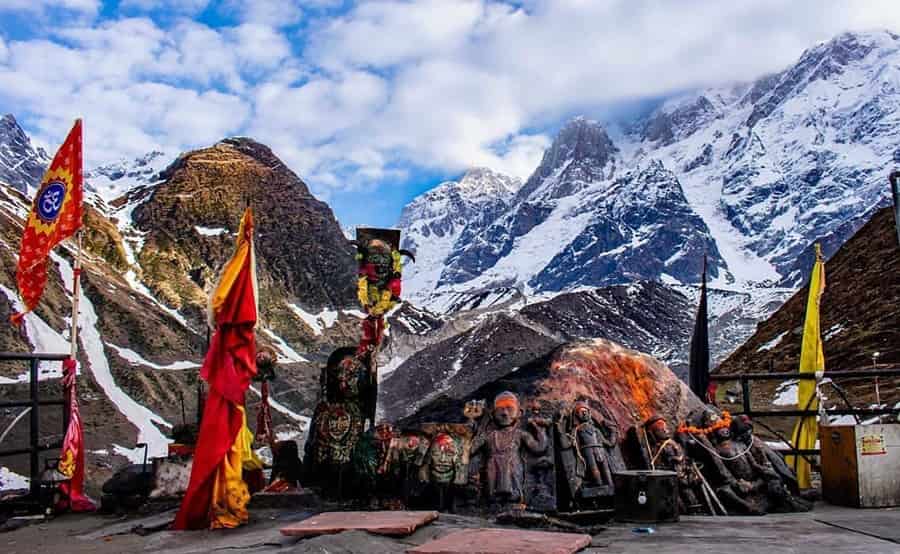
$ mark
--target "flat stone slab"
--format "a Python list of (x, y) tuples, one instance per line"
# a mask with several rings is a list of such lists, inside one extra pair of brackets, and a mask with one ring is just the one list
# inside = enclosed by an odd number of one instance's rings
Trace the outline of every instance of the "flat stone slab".
[(403, 536), (411, 534), (414, 530), (435, 520), (438, 516), (438, 512), (434, 511), (350, 511), (346, 512), (325, 512), (314, 516), (280, 529), (282, 535), (294, 537), (304, 537), (338, 533), (349, 530), (360, 530), (382, 535)]
[(506, 554), (510, 553), (523, 554), (572, 554), (591, 544), (591, 535), (578, 534), (500, 529), (473, 529), (453, 532), (441, 538), (406, 551), (411, 554)]

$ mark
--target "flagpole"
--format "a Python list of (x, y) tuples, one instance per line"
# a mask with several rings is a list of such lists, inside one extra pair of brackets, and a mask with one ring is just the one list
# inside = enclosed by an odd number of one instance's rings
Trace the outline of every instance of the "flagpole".
[(77, 248), (75, 258), (74, 269), (72, 311), (71, 324), (71, 342), (70, 357), (75, 361), (78, 349), (78, 323), (79, 307), (80, 285), (81, 262), (82, 254), (82, 233), (79, 229), (78, 235)]

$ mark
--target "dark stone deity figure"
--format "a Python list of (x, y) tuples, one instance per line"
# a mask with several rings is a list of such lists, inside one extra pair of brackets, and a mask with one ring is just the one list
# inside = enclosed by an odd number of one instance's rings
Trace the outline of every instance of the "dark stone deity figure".
[(419, 469), (424, 463), (430, 447), (430, 441), (424, 434), (416, 432), (405, 432), (392, 438), (388, 447), (386, 456), (378, 470), (382, 480), (399, 501), (397, 504), (404, 507), (409, 507), (412, 498), (420, 495), (420, 484), (417, 476)]
[(556, 423), (557, 436), (563, 467), (568, 484), (570, 497), (575, 503), (583, 506), (587, 501), (601, 497), (611, 497), (615, 492), (607, 449), (615, 446), (618, 438), (618, 431), (591, 409), (587, 402), (578, 400), (569, 413), (561, 413)]
[(732, 440), (730, 427), (726, 426), (716, 430), (710, 435), (718, 455), (723, 462), (732, 479), (719, 489), (724, 495), (723, 500), (741, 512), (751, 514), (765, 514), (768, 506), (765, 496), (765, 481), (755, 469), (747, 445)]
[[(305, 448), (304, 465), (304, 484), (321, 485), (330, 488), (343, 487), (343, 473), (352, 456), (363, 431), (364, 414), (362, 408), (361, 393), (367, 381), (367, 370), (357, 355), (355, 347), (342, 347), (333, 352), (321, 374), (320, 400), (314, 412)], [(342, 496), (344, 491), (338, 490), (338, 495)]]
[(447, 432), (441, 431), (436, 434), (431, 442), (425, 461), (420, 470), (420, 481), (427, 481), (439, 485), (447, 485), (452, 484), (461, 485), (465, 484), (467, 477), (468, 449), (462, 437), (457, 437)]
[(401, 234), (400, 230), (358, 227), (355, 240), (350, 242), (357, 248), (358, 275), (357, 280), (357, 297), (366, 316), (362, 323), (362, 334), (357, 350), (358, 357), (363, 360), (369, 371), (366, 375), (367, 379), (361, 398), (364, 417), (374, 426), (377, 392), (377, 377), (376, 356), (382, 342), (385, 326), (384, 315), (400, 301), (402, 274), (402, 258), (406, 256), (414, 261), (413, 253), (399, 248)]
[(744, 449), (749, 449), (746, 459), (747, 464), (758, 478), (765, 482), (766, 512), (789, 512), (808, 511), (812, 504), (792, 493), (796, 490), (796, 476), (780, 456), (762, 443), (753, 433), (753, 423), (747, 416), (739, 416), (733, 419), (730, 430), (734, 438), (733, 443), (739, 445)]
[[(770, 510), (793, 511), (808, 509), (808, 505), (792, 496), (785, 485), (785, 481), (768, 458), (767, 448), (751, 436), (752, 430), (742, 427), (740, 420), (731, 420), (730, 416), (722, 417), (714, 409), (708, 408), (690, 418), (698, 425), (703, 426), (703, 433), (691, 432), (687, 443), (693, 457), (705, 456), (703, 474), (711, 481), (716, 496), (730, 513), (751, 514), (763, 514)], [(736, 426), (744, 436), (742, 440), (734, 440), (732, 430)]]
[(545, 459), (549, 444), (549, 439), (546, 429), (548, 422), (534, 418), (528, 422), (529, 430), (522, 429), (520, 422), (521, 412), (517, 396), (510, 392), (503, 392), (496, 397), (493, 404), (492, 421), (477, 433), (471, 444), (471, 452), (483, 455), (483, 469), (485, 480), (483, 487), (483, 496), (493, 509), (524, 509), (526, 505), (526, 456), (530, 454)]
[(430, 445), (419, 469), (419, 481), (425, 484), (423, 497), (424, 505), (448, 511), (455, 511), (458, 503), (463, 500), (461, 493), (464, 489), (468, 475), (469, 453), (472, 435), (469, 427), (464, 424), (440, 424), (430, 423), (422, 425), (422, 430), (431, 437)]
[(687, 455), (682, 445), (674, 436), (665, 419), (655, 414), (645, 422), (644, 427), (648, 442), (651, 469), (657, 469), (673, 471), (678, 475), (679, 487), (679, 513), (700, 513), (703, 509), (698, 492), (703, 487), (701, 478), (693, 462)]

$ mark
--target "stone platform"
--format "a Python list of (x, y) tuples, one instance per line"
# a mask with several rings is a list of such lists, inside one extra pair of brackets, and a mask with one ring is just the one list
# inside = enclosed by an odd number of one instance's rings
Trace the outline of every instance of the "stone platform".
[(573, 554), (590, 545), (592, 541), (591, 536), (582, 534), (535, 531), (526, 531), (515, 529), (479, 529), (475, 530), (458, 530), (437, 539), (408, 550), (408, 554), (506, 554), (510, 553), (523, 554)]
[[(391, 537), (356, 531), (306, 538), (281, 536), (280, 528), (315, 515), (311, 512), (283, 510), (251, 510), (251, 524), (232, 531), (152, 532), (143, 536), (139, 533), (160, 528), (166, 520), (174, 518), (174, 512), (143, 518), (124, 519), (98, 515), (69, 515), (0, 535), (4, 554), (64, 553), (71, 554), (138, 552), (165, 552), (173, 554), (187, 554), (212, 552), (261, 553), (400, 554), (460, 530), (511, 528), (496, 525), (487, 520), (441, 513), (438, 519), (405, 537)], [(652, 525), (653, 534), (636, 534), (634, 524), (608, 523), (606, 530), (591, 535), (591, 544), (579, 552), (592, 554), (621, 553), (671, 554), (688, 552), (694, 554), (765, 552), (769, 554), (820, 553), (900, 553), (900, 509), (877, 509), (863, 510), (835, 507), (819, 503), (810, 513), (748, 517), (706, 517), (684, 516), (679, 523)]]
[(346, 531), (365, 531), (379, 535), (398, 536), (405, 536), (410, 534), (418, 528), (428, 524), (438, 518), (438, 511), (371, 511), (365, 512), (351, 511), (349, 512), (327, 512), (318, 514), (280, 529), (281, 535), (301, 538), (305, 537), (340, 533)]

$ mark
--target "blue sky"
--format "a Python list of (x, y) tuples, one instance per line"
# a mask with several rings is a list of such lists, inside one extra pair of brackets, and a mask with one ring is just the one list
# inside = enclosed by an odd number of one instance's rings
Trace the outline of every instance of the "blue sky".
[(336, 212), (342, 224), (392, 225), (406, 201), (445, 179), (458, 177), (470, 166), (485, 166), (527, 179), (558, 126), (574, 113), (602, 119), (679, 91), (757, 77), (789, 65), (808, 47), (843, 31), (900, 27), (900, 1), (849, 2), (752, 0), (719, 1), (561, 0), (253, 0), (3, 0), (0, 4), (0, 111), (13, 113), (39, 145), (56, 146), (76, 116), (85, 118), (86, 164), (90, 166), (159, 149), (172, 153), (208, 145), (228, 135), (246, 135), (269, 145)]

